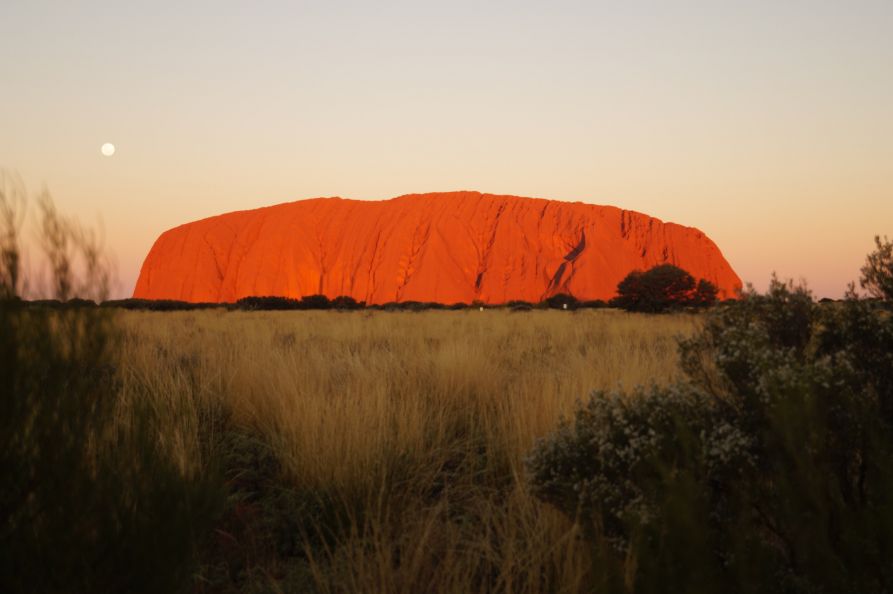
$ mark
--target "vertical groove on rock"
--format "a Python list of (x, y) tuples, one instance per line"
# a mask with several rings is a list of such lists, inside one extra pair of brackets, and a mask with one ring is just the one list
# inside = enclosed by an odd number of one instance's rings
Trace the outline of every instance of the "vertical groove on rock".
[(490, 256), (495, 243), (500, 222), (502, 215), (506, 208), (507, 203), (501, 203), (498, 207), (493, 219), (488, 239), (479, 257), (478, 268), (475, 284), (475, 300), (479, 300), (481, 295), (481, 288), (483, 283), (484, 277), (488, 270), (490, 262)]
[(586, 245), (585, 234), (585, 230), (581, 230), (580, 240), (577, 243), (564, 257), (564, 261), (560, 264), (552, 278), (546, 291), (543, 296), (543, 299), (561, 291), (561, 280), (569, 263), (573, 269), (573, 263), (583, 251)]
[(399, 302), (403, 292), (416, 270), (415, 266), (418, 262), (419, 256), (427, 241), (430, 233), (431, 222), (423, 223), (420, 221), (416, 225), (412, 235), (408, 251), (404, 254), (405, 261), (398, 271), (398, 279), (395, 299)]

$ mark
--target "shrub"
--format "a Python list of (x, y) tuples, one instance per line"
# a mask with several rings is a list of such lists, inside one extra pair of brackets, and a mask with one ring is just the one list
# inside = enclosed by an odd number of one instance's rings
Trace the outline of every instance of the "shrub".
[(559, 293), (549, 297), (543, 301), (545, 307), (552, 309), (576, 309), (579, 305), (579, 301), (574, 297), (572, 295)]
[(694, 278), (685, 270), (669, 264), (663, 264), (644, 271), (633, 271), (618, 284), (616, 297), (611, 300), (611, 305), (632, 311), (657, 313), (684, 306), (709, 306), (715, 303), (717, 296), (717, 289), (711, 282), (702, 279), (696, 283)]
[(711, 282), (701, 278), (698, 282), (693, 294), (689, 300), (689, 304), (696, 307), (708, 307), (713, 305), (717, 302), (718, 291), (717, 287)]
[(879, 236), (875, 236), (876, 250), (867, 255), (865, 264), (861, 269), (860, 286), (867, 290), (870, 295), (887, 301), (893, 301), (893, 244), (885, 235), (883, 242)]
[(96, 302), (91, 299), (73, 298), (65, 302), (63, 306), (67, 308), (92, 308), (97, 306)]
[(324, 295), (309, 295), (301, 298), (299, 308), (304, 309), (319, 310), (330, 309), (332, 305), (329, 299)]
[[(253, 310), (325, 310), (333, 307), (333, 302), (323, 295), (307, 295), (298, 300), (280, 296), (250, 296), (239, 299), (234, 306), (238, 309)], [(352, 305), (358, 305), (354, 300), (348, 297), (340, 297), (340, 303), (344, 309)]]
[(737, 303), (720, 306), (709, 314), (701, 334), (679, 344), (687, 381), (672, 387), (640, 390), (632, 394), (598, 392), (577, 409), (574, 418), (536, 447), (528, 462), (534, 493), (581, 523), (599, 561), (599, 585), (606, 591), (687, 591), (884, 592), (893, 579), (893, 497), (893, 317), (851, 294), (839, 307), (819, 307), (806, 288), (773, 279), (766, 295), (748, 290)]
[(210, 303), (188, 302), (172, 300), (150, 300), (130, 298), (119, 300), (110, 300), (102, 302), (101, 307), (108, 308), (115, 308), (129, 310), (162, 311), (191, 311), (221, 308), (227, 307), (227, 304), (217, 303)]
[(444, 309), (446, 308), (441, 304), (433, 302), (405, 301), (396, 304), (396, 308), (405, 311), (413, 311), (417, 312), (429, 310)]
[(332, 308), (340, 310), (350, 310), (361, 309), (365, 306), (365, 302), (358, 302), (353, 298), (349, 296), (338, 296), (333, 299), (330, 304)]
[(289, 298), (277, 296), (267, 296), (263, 297), (257, 296), (248, 296), (240, 299), (236, 301), (235, 306), (237, 309), (248, 310), (290, 310), (301, 309), (301, 303), (297, 300)]

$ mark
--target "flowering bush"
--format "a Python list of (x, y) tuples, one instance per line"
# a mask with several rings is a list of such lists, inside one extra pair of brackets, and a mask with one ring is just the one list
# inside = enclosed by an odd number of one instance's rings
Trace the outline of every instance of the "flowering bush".
[(841, 304), (817, 305), (806, 288), (774, 279), (765, 295), (748, 289), (739, 301), (712, 310), (698, 336), (680, 343), (680, 355), (688, 380), (669, 388), (641, 389), (631, 394), (597, 392), (579, 406), (573, 418), (536, 446), (528, 461), (533, 492), (580, 523), (598, 559), (600, 586), (607, 591), (771, 591), (884, 592), (893, 584), (893, 346), (893, 316), (852, 293)]

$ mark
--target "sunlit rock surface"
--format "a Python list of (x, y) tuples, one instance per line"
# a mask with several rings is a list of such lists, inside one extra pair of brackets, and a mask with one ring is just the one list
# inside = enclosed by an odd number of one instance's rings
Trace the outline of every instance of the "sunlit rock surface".
[(160, 235), (146, 258), (134, 292), (135, 298), (184, 300), (194, 302), (231, 302), (246, 296), (348, 296), (372, 304), (401, 301), (502, 303), (511, 300), (537, 301), (556, 293), (569, 293), (581, 300), (613, 298), (618, 282), (631, 271), (669, 262), (717, 285), (721, 299), (733, 297), (742, 283), (716, 246), (703, 232), (616, 207), (469, 192), (406, 195), (386, 201), (363, 201), (334, 198), (310, 199), (247, 211), (229, 213), (176, 227)]

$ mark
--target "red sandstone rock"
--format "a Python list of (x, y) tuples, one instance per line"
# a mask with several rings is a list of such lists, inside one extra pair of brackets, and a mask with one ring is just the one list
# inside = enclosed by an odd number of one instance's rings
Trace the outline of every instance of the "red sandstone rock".
[(502, 303), (511, 300), (537, 301), (556, 293), (569, 293), (582, 300), (613, 298), (618, 282), (633, 270), (669, 262), (717, 285), (721, 299), (735, 296), (742, 283), (713, 242), (700, 231), (615, 207), (465, 192), (405, 195), (387, 201), (360, 201), (335, 198), (317, 198), (217, 216), (178, 227), (162, 233), (145, 260), (134, 293), (135, 298), (181, 300), (195, 302), (231, 302), (246, 296), (284, 296), (298, 298), (308, 295), (349, 296), (369, 304), (403, 301)]

